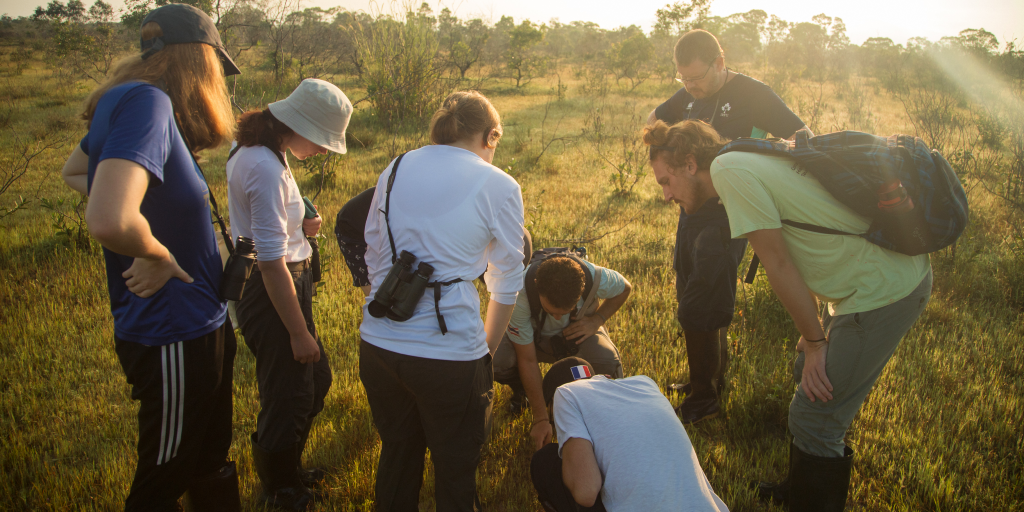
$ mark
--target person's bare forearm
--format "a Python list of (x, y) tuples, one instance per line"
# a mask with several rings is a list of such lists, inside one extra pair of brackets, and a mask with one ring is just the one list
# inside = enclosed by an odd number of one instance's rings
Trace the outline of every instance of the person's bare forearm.
[(598, 313), (603, 317), (605, 322), (609, 319), (624, 305), (631, 293), (632, 288), (631, 284), (627, 280), (623, 292), (613, 297), (606, 299), (596, 311)]
[(67, 185), (74, 190), (84, 195), (88, 195), (88, 157), (77, 144), (66, 162), (62, 170), (62, 176)]
[(485, 321), (485, 326), (486, 342), (492, 357), (501, 341), (512, 315), (514, 304), (510, 305), (501, 304), (492, 299), (489, 301)]
[(536, 348), (534, 344), (522, 345), (513, 343), (516, 353), (518, 370), (522, 384), (531, 407), (534, 422), (548, 417), (542, 390), (542, 379), (536, 356)]
[(285, 263), (284, 258), (270, 261), (259, 261), (258, 263), (269, 297), (282, 321), (290, 334), (294, 336), (308, 331), (298, 300), (291, 274)]

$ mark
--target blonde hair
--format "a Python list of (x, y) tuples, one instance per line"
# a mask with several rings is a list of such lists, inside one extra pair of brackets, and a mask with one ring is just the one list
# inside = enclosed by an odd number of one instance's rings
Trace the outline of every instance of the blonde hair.
[(495, 147), (503, 133), (500, 116), (488, 99), (477, 91), (459, 91), (449, 95), (433, 116), (430, 123), (430, 139), (435, 144), (450, 144), (466, 139), (482, 132), (484, 138), (483, 142), (489, 148)]
[[(233, 139), (236, 123), (233, 115), (220, 59), (213, 47), (202, 43), (170, 44), (143, 60), (141, 54), (125, 58), (116, 64), (107, 80), (89, 94), (85, 102), (82, 118), (91, 124), (99, 100), (109, 90), (118, 85), (133, 81), (147, 82), (164, 90), (170, 98), (174, 109), (174, 114), (183, 136), (194, 152), (216, 147)], [(141, 39), (146, 40), (164, 35), (161, 28), (156, 22), (149, 22), (141, 28)]]
[(685, 166), (686, 156), (694, 155), (698, 169), (710, 169), (711, 164), (721, 149), (729, 140), (723, 137), (713, 128), (703, 121), (689, 120), (680, 122), (671, 126), (658, 119), (654, 124), (644, 128), (643, 142), (650, 147), (650, 158), (652, 162), (664, 156), (664, 161), (673, 169), (679, 169)]

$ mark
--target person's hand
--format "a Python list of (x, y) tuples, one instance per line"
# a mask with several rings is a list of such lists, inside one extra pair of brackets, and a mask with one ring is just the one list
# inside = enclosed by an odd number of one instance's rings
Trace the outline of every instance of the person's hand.
[(131, 292), (143, 298), (150, 297), (162, 288), (168, 280), (175, 277), (186, 283), (190, 283), (194, 281), (177, 263), (172, 254), (168, 252), (166, 258), (144, 258), (140, 257), (134, 258), (132, 265), (121, 276), (126, 279), (126, 285)]
[(576, 339), (576, 344), (579, 344), (597, 333), (603, 324), (601, 317), (595, 314), (591, 316), (587, 316), (577, 319), (573, 319), (573, 322), (562, 331), (563, 336), (568, 340)]
[(304, 236), (311, 237), (315, 237), (320, 229), (322, 222), (322, 218), (319, 214), (315, 217), (310, 219), (303, 219), (302, 225)]
[(550, 421), (544, 421), (538, 420), (531, 429), (530, 435), (534, 443), (535, 451), (539, 450), (549, 443), (550, 443), (553, 433)]
[(832, 399), (833, 388), (826, 374), (825, 367), (828, 341), (816, 342), (808, 342), (802, 335), (797, 345), (797, 352), (804, 352), (805, 358), (802, 374), (801, 387), (808, 398), (814, 403), (816, 397), (824, 402)]
[(293, 335), (290, 337), (290, 341), (294, 359), (303, 364), (318, 362), (320, 358), (320, 350), (314, 338), (306, 331), (297, 336)]

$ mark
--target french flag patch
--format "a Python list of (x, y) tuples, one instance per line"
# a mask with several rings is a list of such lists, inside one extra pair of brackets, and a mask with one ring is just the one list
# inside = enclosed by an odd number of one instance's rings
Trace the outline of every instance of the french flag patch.
[(570, 370), (573, 376), (573, 381), (592, 377), (589, 367), (583, 365), (579, 365), (571, 368)]

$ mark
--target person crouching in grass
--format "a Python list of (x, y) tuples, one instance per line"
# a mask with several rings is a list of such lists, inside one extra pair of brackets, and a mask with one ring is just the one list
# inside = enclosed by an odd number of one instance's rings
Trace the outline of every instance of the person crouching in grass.
[(543, 380), (543, 395), (555, 424), (558, 442), (549, 444), (535, 453), (531, 463), (531, 476), (541, 504), (548, 512), (579, 511), (665, 511), (727, 512), (728, 508), (714, 492), (701, 468), (691, 443), (671, 404), (649, 377), (641, 375), (620, 379), (595, 374), (591, 364), (579, 357), (568, 357), (553, 364)]

